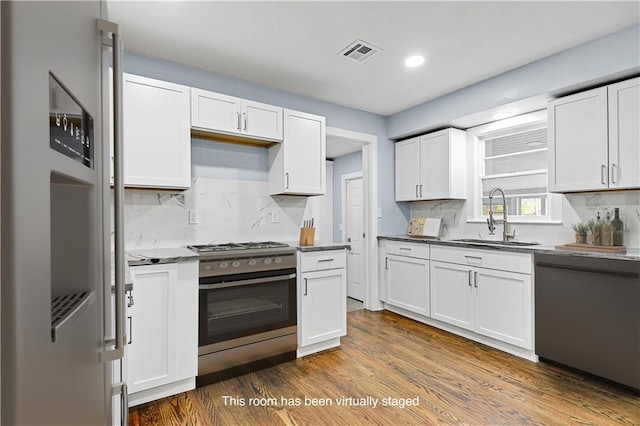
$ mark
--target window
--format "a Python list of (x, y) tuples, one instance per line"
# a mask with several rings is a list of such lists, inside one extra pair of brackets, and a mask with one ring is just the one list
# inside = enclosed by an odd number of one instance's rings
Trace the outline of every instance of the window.
[(547, 222), (559, 220), (561, 200), (557, 195), (548, 193), (547, 184), (547, 134), (546, 111), (541, 111), (480, 126), (468, 130), (469, 140), (475, 146), (476, 160), (474, 182), (474, 207), (472, 220), (485, 220), (492, 205), (494, 214), (502, 214), (503, 205), (501, 192), (497, 191), (491, 201), (489, 196), (493, 188), (499, 188), (504, 192), (508, 215), (511, 222)]

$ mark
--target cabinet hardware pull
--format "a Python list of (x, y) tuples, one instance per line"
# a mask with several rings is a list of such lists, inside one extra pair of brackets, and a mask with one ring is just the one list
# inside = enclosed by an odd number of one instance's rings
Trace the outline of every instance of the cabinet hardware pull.
[(399, 249), (400, 251), (404, 251), (411, 252), (411, 248), (401, 247)]
[(247, 131), (248, 125), (248, 117), (245, 112), (244, 114), (243, 112), (244, 124), (244, 131)]
[(473, 271), (471, 270), (469, 270), (468, 273), (468, 284), (471, 288), (472, 284), (472, 275)]
[(304, 295), (306, 296), (308, 293), (308, 279), (306, 278), (304, 278)]
[(604, 165), (601, 165), (601, 183), (604, 185), (606, 185), (607, 169), (606, 165), (602, 164)]
[(285, 189), (289, 189), (289, 173), (285, 173), (286, 183)]
[(424, 185), (420, 184), (420, 198), (424, 197), (423, 196), (423, 186)]
[(478, 288), (478, 272), (476, 272), (478, 271), (474, 272), (474, 287)]
[(132, 344), (132, 316), (128, 316), (129, 324), (129, 338), (127, 344)]
[(334, 258), (328, 258), (326, 259), (318, 259), (317, 263), (324, 262), (331, 262), (335, 260)]
[(615, 184), (617, 183), (616, 181), (617, 167), (615, 163), (612, 163), (611, 166), (611, 183)]
[(419, 186), (420, 185), (416, 184), (416, 198), (419, 198)]
[(388, 263), (389, 259), (387, 256), (385, 259), (385, 269), (389, 270), (387, 269), (389, 269), (389, 265)]
[(241, 129), (241, 117), (240, 112), (237, 112), (237, 130), (240, 131)]
[(279, 281), (292, 279), (296, 277), (295, 272), (294, 274), (274, 276), (275, 277), (270, 277), (232, 281), (213, 284), (199, 284), (199, 290), (206, 290), (228, 288), (251, 285), (258, 284), (263, 284), (267, 282), (275, 282)]

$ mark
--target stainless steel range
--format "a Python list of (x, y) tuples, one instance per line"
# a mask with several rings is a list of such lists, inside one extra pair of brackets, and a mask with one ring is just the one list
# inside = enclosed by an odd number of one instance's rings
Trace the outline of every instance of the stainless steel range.
[(193, 245), (188, 247), (200, 254), (199, 279), (199, 352), (197, 386), (201, 386), (233, 376), (295, 358), (297, 346), (296, 274), (296, 249), (283, 243), (273, 242), (250, 242), (207, 245)]

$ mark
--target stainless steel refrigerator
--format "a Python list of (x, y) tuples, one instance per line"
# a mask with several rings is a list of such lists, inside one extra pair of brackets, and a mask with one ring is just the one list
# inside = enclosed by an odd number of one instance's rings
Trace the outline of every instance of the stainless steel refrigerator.
[[(119, 154), (121, 150), (119, 80), (114, 76), (115, 95), (109, 96), (108, 67), (113, 60), (114, 75), (120, 75), (118, 27), (99, 18), (106, 17), (104, 1), (57, 2), (1, 2), (0, 6), (0, 90), (1, 100), (0, 191), (1, 361), (1, 395), (0, 416), (2, 425), (103, 425), (123, 422), (126, 409), (126, 385), (116, 382), (125, 340), (122, 318), (124, 297), (122, 289), (123, 265), (121, 231), (117, 230), (115, 248), (110, 244), (111, 200), (109, 181), (109, 133), (113, 132), (116, 146), (116, 175), (121, 174)], [(111, 253), (116, 250), (117, 308), (111, 304)], [(114, 99), (116, 123), (113, 130), (109, 120), (110, 97)], [(121, 227), (121, 205), (117, 201), (115, 223)], [(117, 184), (114, 198), (120, 200), (123, 191)], [(112, 415), (120, 402), (123, 410)]]

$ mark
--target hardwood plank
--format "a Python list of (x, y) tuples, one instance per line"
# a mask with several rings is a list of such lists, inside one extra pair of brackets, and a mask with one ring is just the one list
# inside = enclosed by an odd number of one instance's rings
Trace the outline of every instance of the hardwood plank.
[[(130, 409), (130, 425), (224, 425), (249, 424), (298, 425), (417, 424), (472, 425), (517, 424), (540, 425), (561, 424), (640, 425), (640, 397), (631, 391), (594, 378), (547, 364), (530, 362), (389, 312), (354, 311), (348, 314), (348, 335), (342, 338), (341, 347), (214, 384), (172, 397)], [(419, 406), (381, 406), (384, 397), (418, 398)], [(378, 405), (336, 405), (342, 397), (363, 398), (362, 402), (378, 401)], [(325, 399), (332, 405), (322, 406), (305, 405), (305, 397)], [(245, 406), (225, 403), (225, 397), (244, 398)], [(251, 397), (269, 403), (265, 406), (249, 406)], [(300, 400), (300, 406), (286, 404), (296, 398)]]

